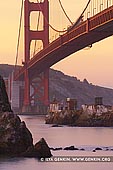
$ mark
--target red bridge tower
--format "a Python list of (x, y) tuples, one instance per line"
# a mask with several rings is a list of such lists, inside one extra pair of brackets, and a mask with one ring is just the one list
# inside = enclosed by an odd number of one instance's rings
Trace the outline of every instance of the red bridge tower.
[[(26, 67), (24, 74), (25, 87), (24, 94), (24, 101), (23, 112), (31, 112), (31, 104), (36, 102), (36, 97), (38, 96), (37, 100), (41, 102), (45, 105), (47, 106), (48, 105), (49, 95), (49, 68), (47, 69), (42, 73), (40, 75), (36, 73), (36, 71), (35, 69), (33, 75), (35, 75), (35, 79), (36, 77), (35, 84), (32, 75), (31, 77), (29, 71), (28, 64), (30, 60), (30, 48), (31, 40), (42, 40), (43, 44), (43, 48), (45, 48), (49, 43), (49, 4), (48, 0), (44, 0), (44, 1), (39, 3), (29, 2), (29, 0), (25, 0), (24, 3), (24, 26), (25, 42), (24, 48), (25, 46), (24, 52), (25, 50), (25, 69)], [(33, 31), (35, 30), (30, 30), (30, 13), (33, 11), (38, 11), (42, 12), (43, 16), (43, 30), (39, 30)], [(30, 89), (32, 86), (32, 93), (31, 95)], [(37, 86), (35, 85), (38, 84)]]

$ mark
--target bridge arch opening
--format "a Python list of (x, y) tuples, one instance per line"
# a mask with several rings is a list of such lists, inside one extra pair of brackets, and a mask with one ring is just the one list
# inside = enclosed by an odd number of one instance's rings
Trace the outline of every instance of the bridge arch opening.
[(40, 3), (40, 2), (44, 2), (44, 0), (33, 0), (29, 0), (29, 2), (32, 2), (37, 3), (37, 1)]
[(30, 59), (36, 54), (43, 49), (43, 44), (42, 40), (32, 40), (30, 46)]
[(37, 31), (42, 31), (44, 27), (44, 21), (43, 23), (44, 18), (43, 13), (40, 11), (32, 11), (30, 14), (30, 30), (36, 31), (39, 30)]

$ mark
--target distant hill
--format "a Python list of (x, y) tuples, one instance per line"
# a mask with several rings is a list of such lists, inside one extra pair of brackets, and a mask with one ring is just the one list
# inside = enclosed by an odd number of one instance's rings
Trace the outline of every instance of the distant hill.
[[(7, 77), (11, 74), (14, 69), (14, 65), (2, 64), (0, 64), (0, 75), (4, 76), (2, 77)], [(21, 67), (22, 66), (16, 66), (17, 69)]]
[(61, 72), (60, 71), (50, 70), (50, 96), (52, 101), (52, 97), (56, 97), (58, 100), (62, 100), (68, 98), (73, 98), (77, 99), (78, 102), (78, 106), (80, 106), (83, 104), (94, 104), (95, 97), (103, 97), (103, 104), (108, 105), (113, 105), (113, 89), (106, 88), (90, 84), (85, 78), (83, 82), (78, 79), (75, 77), (68, 76)]
[[(90, 84), (85, 78), (83, 82), (78, 79), (78, 78), (65, 75), (65, 74), (60, 71), (55, 71), (57, 70), (50, 69), (49, 89), (50, 93), (50, 100), (53, 100), (54, 96), (55, 97), (60, 101), (64, 100), (67, 98), (73, 98), (77, 99), (78, 103), (78, 106), (80, 106), (83, 104), (93, 104), (94, 102), (94, 98), (97, 97), (103, 97), (103, 104), (108, 105), (113, 105), (113, 89), (106, 88)], [(14, 68), (14, 66), (5, 64), (1, 64), (0, 67), (0, 75), (2, 75), (4, 77), (8, 77)]]
[(4, 64), (0, 64), (0, 75), (2, 75), (4, 77), (8, 77), (9, 75), (10, 73), (11, 75), (12, 70), (13, 72), (14, 66), (12, 65)]

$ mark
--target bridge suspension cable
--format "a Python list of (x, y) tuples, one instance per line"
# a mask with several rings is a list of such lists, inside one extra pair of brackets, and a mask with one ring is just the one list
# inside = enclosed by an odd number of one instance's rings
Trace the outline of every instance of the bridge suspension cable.
[(76, 21), (68, 30), (68, 31), (73, 29), (80, 21), (83, 17), (83, 15), (85, 12), (91, 1), (92, 0), (88, 0), (88, 1), (83, 11)]
[[(59, 33), (63, 33), (67, 31), (68, 30), (58, 30), (53, 27), (50, 23), (49, 24), (46, 17), (45, 19), (46, 21), (50, 27), (50, 28)], [(42, 11), (39, 0), (37, 0), (40, 10), (41, 9)]]
[(61, 0), (59, 0), (59, 3), (65, 15), (71, 24), (72, 26), (73, 24), (73, 23), (67, 14), (62, 4)]
[(20, 42), (20, 35), (21, 31), (22, 19), (23, 10), (24, 0), (22, 0), (21, 5), (20, 19), (19, 26), (18, 38), (17, 43), (16, 56), (15, 64), (14, 69), (16, 69), (18, 58), (18, 54)]
[[(74, 24), (73, 23), (68, 16), (61, 2), (61, 0), (58, 0), (61, 7), (65, 15), (68, 19), (71, 24), (70, 28), (71, 26), (71, 30), (73, 28), (79, 23), (83, 15), (91, 1), (92, 0), (88, 0), (88, 2), (86, 6), (81, 14)], [(46, 18), (45, 19), (46, 21), (50, 27), (50, 28), (56, 32), (60, 33), (64, 33), (70, 30), (70, 29), (60, 30), (55, 29), (50, 23), (49, 24)], [(37, 0), (40, 10), (41, 8), (40, 4), (41, 0), (39, 3), (39, 0)]]

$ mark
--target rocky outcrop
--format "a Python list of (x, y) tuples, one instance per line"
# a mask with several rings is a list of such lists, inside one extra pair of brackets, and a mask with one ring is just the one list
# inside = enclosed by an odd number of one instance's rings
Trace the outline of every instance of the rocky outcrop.
[(3, 79), (1, 75), (0, 76), (0, 112), (4, 112), (9, 111), (7, 112), (12, 112), (11, 107), (9, 102), (8, 97), (6, 90), (5, 84)]
[(20, 116), (18, 116), (12, 112), (4, 112), (4, 113), (0, 115), (0, 140), (0, 155), (9, 156), (29, 157), (34, 157), (39, 158), (43, 157), (44, 158), (53, 156), (51, 155), (50, 149), (44, 138), (43, 138), (38, 142), (34, 145), (33, 144), (33, 140), (32, 135), (28, 128), (26, 126), (25, 122), (21, 121), (19, 117)]
[(46, 116), (45, 120), (46, 124), (54, 124), (53, 127), (54, 127), (55, 124), (55, 128), (56, 127), (59, 127), (59, 125), (74, 125), (76, 121), (77, 120), (78, 120), (79, 115), (80, 117), (81, 111), (65, 110), (67, 111), (62, 110), (62, 111), (51, 113)]
[(113, 127), (113, 111), (104, 113), (101, 114), (103, 115), (98, 116), (94, 114), (92, 115), (85, 114), (82, 110), (73, 111), (69, 110), (65, 110), (67, 111), (63, 111), (52, 113), (51, 113), (46, 117), (45, 122), (47, 124), (55, 124), (56, 126), (56, 127), (60, 125), (79, 126), (77, 127)]
[(73, 146), (68, 146), (70, 147), (65, 147), (64, 150), (78, 150), (78, 148), (76, 148)]
[(9, 104), (8, 97), (6, 91), (5, 84), (3, 79), (0, 75), (0, 156), (13, 156), (36, 157), (38, 158), (45, 157), (43, 158), (48, 157), (52, 156), (52, 155), (48, 146), (46, 142), (43, 138), (38, 142), (34, 145), (33, 144), (33, 140), (32, 135), (28, 128), (26, 126), (25, 122), (20, 119), (18, 115), (14, 114), (11, 109), (10, 102)]
[(50, 148), (49, 148), (47, 143), (43, 137), (40, 141), (35, 144), (34, 149), (37, 151), (38, 155), (39, 158), (43, 157), (44, 158), (49, 157), (53, 156), (52, 155), (50, 151)]
[(38, 142), (34, 145), (30, 147), (24, 152), (21, 154), (21, 156), (26, 157), (35, 157), (40, 159), (41, 158), (47, 158), (52, 156), (50, 149), (47, 143), (44, 138), (41, 138), (39, 142)]
[(30, 148), (33, 144), (33, 142), (32, 135), (28, 129), (25, 124), (25, 122), (22, 122), (18, 116), (12, 112), (4, 112), (0, 117), (0, 149), (0, 154), (9, 155), (17, 155), (21, 153), (26, 151), (29, 146)]

